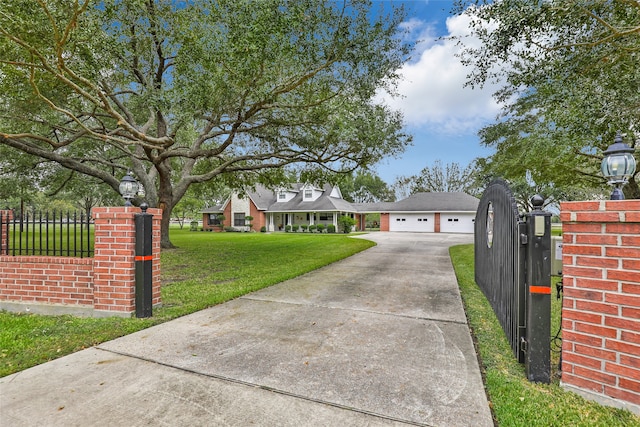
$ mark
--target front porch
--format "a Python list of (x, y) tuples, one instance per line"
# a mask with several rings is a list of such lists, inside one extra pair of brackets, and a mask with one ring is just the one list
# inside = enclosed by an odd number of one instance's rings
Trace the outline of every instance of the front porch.
[(348, 212), (337, 212), (266, 212), (267, 231), (285, 231), (287, 226), (293, 227), (296, 226), (306, 226), (322, 224), (325, 228), (330, 225), (334, 226), (337, 231), (338, 227), (338, 221), (339, 217), (345, 215), (357, 220), (356, 229), (361, 230), (361, 215)]

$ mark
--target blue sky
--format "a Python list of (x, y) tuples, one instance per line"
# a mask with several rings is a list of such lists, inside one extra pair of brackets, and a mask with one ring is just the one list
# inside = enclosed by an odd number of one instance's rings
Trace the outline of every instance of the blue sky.
[(403, 112), (405, 119), (405, 130), (413, 135), (413, 144), (397, 159), (390, 158), (379, 163), (375, 169), (379, 176), (388, 184), (392, 184), (398, 176), (417, 175), (425, 166), (432, 166), (437, 159), (444, 164), (456, 162), (463, 167), (476, 158), (491, 155), (491, 150), (481, 146), (476, 132), (485, 125), (494, 122), (500, 107), (491, 97), (496, 87), (486, 87), (482, 90), (463, 87), (468, 71), (454, 55), (457, 49), (453, 41), (437, 40), (440, 36), (468, 34), (468, 20), (463, 17), (454, 17), (449, 14), (454, 1), (442, 0), (422, 0), (404, 1), (374, 0), (375, 3), (404, 4), (408, 12), (405, 24), (413, 40), (419, 40), (411, 59), (401, 70), (402, 80), (397, 88), (403, 97), (392, 99), (385, 97), (384, 102)]

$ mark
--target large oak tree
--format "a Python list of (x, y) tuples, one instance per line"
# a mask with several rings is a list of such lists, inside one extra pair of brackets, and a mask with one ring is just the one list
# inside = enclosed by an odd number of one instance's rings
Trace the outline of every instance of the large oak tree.
[[(491, 1), (461, 1), (459, 11), (469, 17), (473, 37), (459, 40), (465, 47), (461, 59), (471, 67), (468, 84), (481, 85), (489, 81), (500, 81), (503, 87), (495, 95), (505, 106), (504, 113), (498, 122), (483, 129), (480, 133), (483, 142), (497, 151), (488, 161), (489, 172), (507, 177), (523, 179), (527, 173), (537, 182), (550, 184), (568, 193), (577, 194), (600, 188), (604, 193), (604, 178), (599, 175), (599, 165), (603, 150), (613, 142), (616, 131), (626, 134), (625, 141), (633, 147), (640, 139), (640, 2), (633, 0), (548, 0), (540, 1), (518, 0)], [(633, 177), (624, 189), (628, 197), (640, 198), (640, 190)]]
[(149, 205), (162, 208), (162, 245), (170, 246), (168, 226), (172, 210), (192, 185), (223, 177), (239, 186), (251, 184), (288, 165), (301, 164), (308, 170), (348, 171), (402, 151), (411, 138), (403, 133), (401, 114), (371, 101), (378, 89), (392, 90), (399, 69), (410, 49), (396, 32), (404, 14), (398, 9), (389, 16), (374, 16), (370, 0), (329, 2), (322, 0), (206, 0), (192, 1), (146, 0), (0, 1), (0, 145), (56, 163), (65, 168), (94, 177), (116, 190), (121, 177), (130, 169), (144, 187)]

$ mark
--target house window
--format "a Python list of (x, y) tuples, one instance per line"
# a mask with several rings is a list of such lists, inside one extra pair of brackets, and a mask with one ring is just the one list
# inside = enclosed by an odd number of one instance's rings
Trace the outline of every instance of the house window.
[(319, 220), (322, 221), (332, 221), (333, 219), (333, 215), (330, 213), (320, 213), (319, 216)]
[(305, 190), (304, 191), (304, 199), (311, 199), (313, 196), (313, 191), (311, 189), (307, 189)]
[(278, 199), (281, 200), (282, 200), (286, 199), (286, 195), (285, 192), (279, 192), (278, 195)]
[(209, 214), (208, 224), (211, 225), (221, 225), (221, 223), (218, 216), (219, 214), (212, 213), (214, 214)]
[(245, 213), (234, 213), (234, 226), (244, 226), (246, 225), (246, 221), (245, 217), (246, 217)]

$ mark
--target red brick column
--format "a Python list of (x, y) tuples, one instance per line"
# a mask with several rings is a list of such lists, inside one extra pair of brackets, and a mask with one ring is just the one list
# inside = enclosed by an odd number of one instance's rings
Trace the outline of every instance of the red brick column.
[[(139, 208), (133, 207), (99, 207), (92, 210), (95, 226), (94, 265), (94, 310), (99, 311), (120, 312), (124, 314), (130, 314), (135, 312), (135, 228), (134, 215), (141, 212)], [(156, 306), (161, 302), (160, 295), (160, 225), (161, 209), (148, 209), (147, 213), (154, 215), (153, 224), (153, 302)]]
[(640, 200), (608, 201), (570, 202), (561, 204), (561, 218), (563, 222), (563, 273), (564, 291), (562, 333), (563, 340), (562, 355), (562, 385), (566, 388), (607, 405), (623, 407), (640, 414)]
[(390, 220), (390, 216), (389, 213), (381, 213), (380, 216), (380, 231), (389, 231), (390, 223), (389, 225)]
[(13, 220), (13, 215), (14, 215), (12, 210), (4, 209), (6, 210), (0, 210), (0, 226), (3, 226), (3, 228), (0, 232), (1, 237), (0, 246), (0, 254), (5, 254), (8, 247), (8, 243), (9, 233), (7, 233), (8, 226), (6, 225)]

